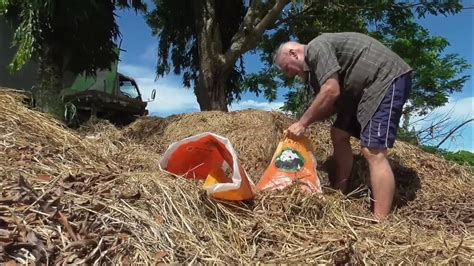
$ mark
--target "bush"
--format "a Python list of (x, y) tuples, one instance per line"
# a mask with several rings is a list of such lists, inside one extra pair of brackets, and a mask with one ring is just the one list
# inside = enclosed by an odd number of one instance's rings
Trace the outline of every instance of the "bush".
[(401, 127), (398, 130), (397, 136), (397, 140), (399, 140), (410, 143), (410, 144), (419, 145), (418, 138), (416, 133), (417, 132), (413, 130), (409, 131)]
[(430, 153), (438, 155), (448, 160), (453, 161), (459, 164), (463, 165), (467, 165), (474, 166), (474, 153), (467, 151), (463, 150), (455, 152), (453, 152), (438, 148), (433, 146), (428, 146), (425, 145), (421, 146), (422, 149), (423, 150)]

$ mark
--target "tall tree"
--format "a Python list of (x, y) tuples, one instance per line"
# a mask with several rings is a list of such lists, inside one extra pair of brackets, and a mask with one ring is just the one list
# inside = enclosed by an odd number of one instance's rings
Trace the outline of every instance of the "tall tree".
[(229, 103), (239, 98), (241, 93), (240, 84), (245, 73), (242, 65), (235, 66), (239, 59), (246, 52), (256, 47), (261, 39), (263, 32), (271, 26), (280, 16), (282, 10), (291, 1), (287, 0), (269, 1), (251, 1), (250, 5), (246, 5), (246, 1), (236, 0), (223, 1), (211, 0), (178, 0), (174, 1), (164, 0), (154, 0), (156, 8), (148, 16), (148, 23), (159, 40), (157, 75), (162, 76), (170, 72), (172, 63), (175, 74), (183, 74), (183, 84), (187, 87), (193, 86), (201, 110), (222, 110), (227, 111)]
[(16, 71), (31, 60), (39, 60), (39, 77), (40, 83), (35, 93), (38, 107), (42, 110), (53, 114), (59, 118), (62, 116), (64, 107), (61, 96), (63, 71), (70, 71), (75, 74), (84, 72), (90, 75), (94, 75), (97, 69), (109, 69), (112, 62), (118, 60), (118, 55), (116, 47), (116, 41), (120, 34), (115, 18), (115, 8), (132, 8), (136, 11), (145, 11), (146, 7), (142, 0), (70, 0), (66, 1), (56, 0), (0, 0), (0, 14), (12, 21), (16, 21), (18, 25), (15, 34), (13, 43), (18, 49), (13, 61), (10, 65), (11, 71)]
[[(240, 98), (241, 93), (247, 91), (257, 94), (264, 94), (268, 100), (275, 100), (278, 87), (289, 87), (285, 110), (296, 113), (302, 110), (305, 103), (311, 100), (311, 92), (297, 82), (286, 80), (273, 65), (272, 54), (280, 43), (292, 39), (305, 43), (323, 32), (357, 31), (371, 35), (388, 45), (409, 62), (416, 70), (413, 96), (407, 113), (418, 112), (426, 112), (435, 107), (445, 104), (450, 93), (461, 90), (468, 76), (458, 76), (469, 67), (465, 60), (456, 55), (443, 55), (443, 51), (448, 43), (443, 38), (430, 36), (426, 29), (415, 23), (414, 18), (427, 15), (447, 15), (459, 12), (463, 8), (459, 0), (437, 1), (355, 0), (292, 1), (248, 1), (238, 0), (224, 1), (229, 8), (225, 10), (223, 1), (203, 0), (198, 1), (184, 0), (154, 0), (155, 9), (148, 14), (148, 23), (159, 40), (157, 76), (167, 75), (173, 68), (174, 74), (183, 74), (183, 86), (193, 87), (202, 110), (227, 110), (227, 105)], [(259, 54), (264, 66), (260, 72), (247, 74), (243, 67), (242, 56), (247, 50)]]

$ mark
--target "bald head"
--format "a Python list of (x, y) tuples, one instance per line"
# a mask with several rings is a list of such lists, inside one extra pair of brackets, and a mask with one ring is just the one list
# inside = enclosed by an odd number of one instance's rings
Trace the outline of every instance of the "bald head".
[(282, 55), (287, 54), (289, 53), (290, 49), (297, 49), (301, 44), (297, 42), (290, 41), (288, 42), (282, 43), (275, 52), (274, 55), (273, 62), (278, 65), (278, 61)]
[(291, 78), (297, 75), (303, 77), (304, 75), (304, 45), (297, 42), (287, 42), (282, 44), (281, 44), (274, 54), (273, 62), (284, 74)]

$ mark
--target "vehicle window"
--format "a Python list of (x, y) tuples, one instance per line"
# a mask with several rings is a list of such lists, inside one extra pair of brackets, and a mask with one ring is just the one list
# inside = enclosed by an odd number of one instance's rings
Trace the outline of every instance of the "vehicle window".
[(120, 84), (120, 90), (122, 94), (130, 98), (135, 99), (139, 99), (140, 97), (138, 90), (130, 81), (121, 81)]

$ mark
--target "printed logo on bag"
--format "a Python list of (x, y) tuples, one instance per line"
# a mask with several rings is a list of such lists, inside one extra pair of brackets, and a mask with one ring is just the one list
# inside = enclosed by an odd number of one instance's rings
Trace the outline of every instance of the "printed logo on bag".
[(275, 161), (275, 166), (282, 171), (287, 172), (296, 172), (300, 170), (304, 165), (304, 160), (301, 154), (295, 150), (290, 148), (289, 148), (282, 150), (282, 151), (277, 157)]

